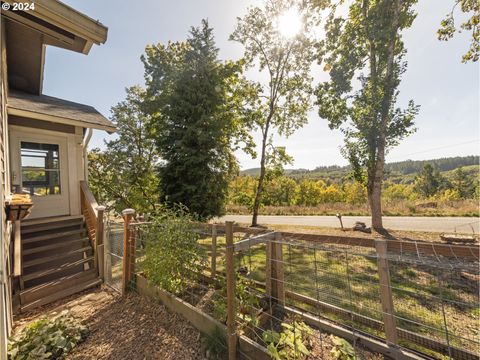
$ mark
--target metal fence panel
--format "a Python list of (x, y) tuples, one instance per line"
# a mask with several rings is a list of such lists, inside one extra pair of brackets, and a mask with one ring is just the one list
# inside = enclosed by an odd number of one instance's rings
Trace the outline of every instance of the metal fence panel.
[(118, 291), (121, 292), (122, 286), (123, 262), (123, 246), (124, 232), (123, 223), (120, 223), (112, 221), (108, 221), (106, 226), (105, 257), (105, 284)]

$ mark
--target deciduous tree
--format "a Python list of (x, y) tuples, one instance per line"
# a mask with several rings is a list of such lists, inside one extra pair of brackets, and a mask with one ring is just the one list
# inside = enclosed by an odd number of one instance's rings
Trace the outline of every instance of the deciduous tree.
[(156, 170), (159, 158), (149, 126), (150, 118), (143, 112), (142, 107), (145, 93), (140, 87), (136, 86), (127, 89), (126, 99), (112, 108), (112, 119), (117, 128), (116, 139), (106, 142), (106, 148), (103, 152), (96, 148), (89, 153), (89, 178), (90, 186), (95, 194), (98, 201), (112, 208), (117, 212), (121, 212), (124, 208), (133, 208), (140, 213), (147, 213), (154, 212), (159, 199), (158, 194), (159, 179)]
[[(469, 61), (475, 62), (479, 60), (480, 54), (480, 0), (454, 0), (454, 4), (450, 13), (449, 12), (441, 22), (441, 27), (437, 30), (438, 39), (444, 41), (448, 41), (458, 32), (466, 31), (471, 32), (471, 41), (469, 49), (462, 57), (462, 62), (465, 63)], [(466, 20), (461, 23), (458, 29), (455, 23), (455, 16), (454, 14), (455, 10), (459, 5), (460, 11), (464, 14), (468, 14)]]
[(366, 178), (369, 205), (371, 210), (373, 229), (383, 230), (382, 216), (381, 195), (386, 153), (401, 140), (413, 131), (413, 120), (419, 109), (411, 100), (406, 109), (397, 108), (398, 87), (402, 75), (406, 69), (404, 58), (406, 51), (401, 36), (402, 31), (411, 26), (416, 14), (412, 9), (417, 0), (352, 0), (346, 3), (349, 7), (347, 15), (339, 15), (335, 4), (331, 6), (332, 11), (327, 21), (325, 40), (319, 42), (319, 60), (324, 63), (324, 69), (329, 72), (330, 80), (319, 85), (317, 89), (317, 102), (320, 116), (328, 121), (331, 129), (341, 129), (345, 136), (344, 154), (349, 160), (353, 168), (356, 179), (360, 181)]
[[(256, 6), (249, 9), (247, 14), (242, 18), (238, 18), (237, 26), (230, 39), (242, 44), (246, 50), (244, 55), (247, 65), (256, 69), (256, 78), (264, 76), (266, 80), (252, 80), (249, 105), (250, 113), (250, 123), (253, 129), (259, 129), (261, 133), (260, 156), (260, 169), (253, 207), (252, 226), (256, 226), (266, 173), (273, 164), (280, 165), (290, 161), (283, 148), (274, 147), (272, 134), (275, 130), (282, 136), (288, 136), (307, 122), (307, 113), (310, 108), (311, 82), (310, 70), (312, 61), (311, 51), (312, 45), (309, 35), (309, 20), (305, 13), (296, 1), (288, 0), (266, 0), (263, 7)], [(285, 34), (285, 30), (289, 31), (300, 22), (302, 26), (297, 33)], [(290, 17), (283, 23), (278, 23), (286, 15)]]

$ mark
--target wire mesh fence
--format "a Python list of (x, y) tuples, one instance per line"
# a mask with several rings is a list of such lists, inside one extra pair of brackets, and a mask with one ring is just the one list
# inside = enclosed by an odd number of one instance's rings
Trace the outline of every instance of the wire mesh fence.
[(109, 220), (106, 224), (105, 232), (106, 232), (104, 248), (104, 254), (105, 258), (104, 260), (105, 270), (104, 272), (105, 284), (120, 292), (122, 291), (123, 261), (124, 226), (123, 222)]
[[(354, 240), (342, 241), (336, 239), (235, 227), (229, 235), (227, 226), (202, 224), (189, 225), (179, 233), (177, 225), (157, 223), (134, 222), (129, 225), (131, 234), (127, 237), (135, 252), (131, 259), (132, 275), (128, 286), (136, 290), (135, 277), (145, 278), (220, 323), (218, 333), (211, 332), (203, 340), (212, 353), (227, 354), (232, 331), (236, 338), (242, 336), (263, 346), (267, 357), (297, 359), (334, 359), (345, 354), (346, 358), (377, 359), (394, 355), (397, 350), (415, 356), (443, 359), (478, 359), (480, 344), (478, 329), (479, 316), (478, 261), (478, 247), (442, 249), (434, 246), (432, 250), (424, 250), (430, 245), (402, 242)], [(115, 256), (115, 246), (124, 235), (122, 227), (110, 228), (107, 253), (121, 264), (121, 259)], [(257, 359), (240, 345), (236, 352), (245, 358)], [(188, 258), (199, 255), (193, 264)], [(233, 257), (231, 265), (227, 267), (229, 256)], [(461, 256), (470, 253), (474, 256)]]

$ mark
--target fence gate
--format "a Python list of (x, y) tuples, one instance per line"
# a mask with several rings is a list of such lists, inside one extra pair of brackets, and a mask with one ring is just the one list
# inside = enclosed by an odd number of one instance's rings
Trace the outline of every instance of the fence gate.
[(117, 222), (109, 220), (106, 226), (106, 234), (104, 244), (105, 248), (104, 257), (105, 255), (104, 264), (105, 269), (104, 272), (105, 284), (120, 292), (122, 291), (123, 258), (123, 245), (124, 231), (123, 222)]

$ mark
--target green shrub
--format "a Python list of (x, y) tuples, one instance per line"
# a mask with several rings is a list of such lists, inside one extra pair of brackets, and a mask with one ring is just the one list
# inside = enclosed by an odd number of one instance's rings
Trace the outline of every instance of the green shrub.
[(335, 359), (342, 360), (353, 360), (357, 359), (354, 349), (350, 343), (344, 339), (336, 336), (331, 335), (330, 338), (332, 342), (332, 349), (330, 353)]
[(51, 319), (43, 318), (34, 322), (26, 327), (22, 332), (10, 340), (8, 346), (8, 358), (12, 360), (49, 359), (61, 359), (80, 343), (84, 340), (88, 332), (86, 327), (65, 311), (58, 316)]
[[(253, 288), (254, 284), (248, 279), (237, 274), (235, 284), (236, 308), (236, 312), (240, 318), (253, 326), (257, 326), (257, 319), (255, 314), (259, 307), (259, 300), (255, 294), (248, 289)], [(214, 303), (213, 314), (214, 318), (222, 322), (226, 322), (227, 316), (226, 298), (227, 294), (226, 283), (225, 278), (221, 277), (219, 279), (220, 285), (220, 289), (214, 294), (212, 299)]]
[(152, 224), (145, 229), (145, 255), (140, 264), (140, 268), (151, 283), (160, 287), (169, 292), (176, 294), (180, 293), (197, 281), (200, 274), (206, 264), (206, 254), (204, 249), (198, 242), (199, 237), (194, 220), (184, 209), (179, 207), (174, 209), (164, 209), (158, 214), (151, 217)]
[(272, 359), (279, 360), (299, 359), (298, 360), (306, 359), (310, 353), (308, 346), (309, 337), (313, 334), (313, 330), (303, 322), (294, 321), (292, 325), (284, 323), (282, 323), (283, 331), (279, 333), (272, 330), (268, 330), (263, 333), (263, 339), (267, 346), (267, 350)]

